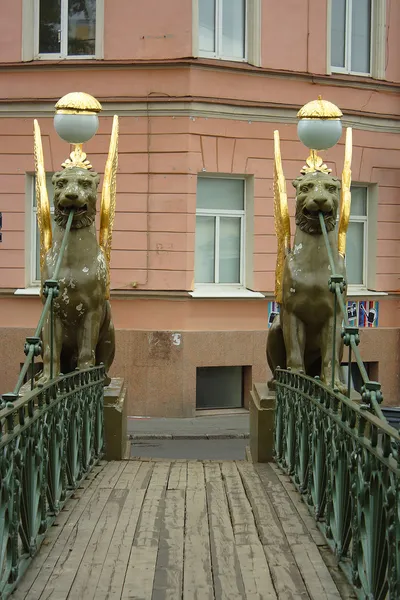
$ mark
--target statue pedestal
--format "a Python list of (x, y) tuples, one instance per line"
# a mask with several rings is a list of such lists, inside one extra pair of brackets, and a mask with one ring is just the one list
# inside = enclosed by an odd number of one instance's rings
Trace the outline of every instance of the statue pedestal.
[(104, 388), (104, 426), (105, 448), (105, 460), (121, 460), (128, 459), (130, 454), (130, 445), (127, 438), (127, 389), (124, 385), (124, 380), (121, 378), (112, 378), (110, 385)]
[(250, 449), (251, 457), (253, 462), (271, 462), (273, 459), (274, 433), (275, 399), (275, 393), (268, 389), (267, 384), (255, 383), (251, 392), (250, 408)]

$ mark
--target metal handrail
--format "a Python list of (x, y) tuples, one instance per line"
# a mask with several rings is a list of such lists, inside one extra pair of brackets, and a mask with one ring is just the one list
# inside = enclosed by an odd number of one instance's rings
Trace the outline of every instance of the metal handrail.
[[(342, 336), (345, 345), (349, 347), (348, 370), (348, 395), (350, 398), (351, 380), (351, 373), (352, 351), (363, 381), (362, 396), (363, 401), (368, 408), (371, 408), (378, 417), (387, 423), (387, 420), (380, 407), (383, 397), (381, 391), (381, 386), (379, 382), (371, 381), (368, 376), (358, 348), (360, 341), (358, 327), (354, 327), (349, 325), (346, 309), (343, 298), (343, 294), (346, 284), (342, 275), (337, 275), (331, 247), (329, 241), (323, 214), (320, 210), (319, 215), (319, 220), (322, 232), (328, 255), (332, 275), (329, 283), (329, 287), (332, 293), (336, 295), (337, 302), (334, 303), (334, 330), (336, 330), (337, 316), (337, 303), (341, 311), (344, 324)], [(332, 381), (332, 386), (334, 389), (335, 373), (335, 365), (336, 343), (335, 336), (333, 336)]]

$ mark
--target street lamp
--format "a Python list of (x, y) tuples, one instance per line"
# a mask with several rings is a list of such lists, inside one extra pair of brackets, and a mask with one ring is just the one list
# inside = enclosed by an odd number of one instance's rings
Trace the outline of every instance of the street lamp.
[(338, 142), (342, 134), (342, 123), (341, 121), (342, 113), (338, 107), (332, 103), (322, 99), (320, 95), (317, 100), (312, 101), (303, 106), (297, 114), (299, 120), (297, 130), (299, 138), (304, 145), (310, 149), (310, 155), (307, 160), (307, 165), (304, 169), (304, 172), (321, 170), (326, 171), (327, 169), (322, 160), (317, 154), (317, 151), (331, 148)]
[(66, 95), (59, 100), (56, 105), (56, 113), (54, 117), (54, 127), (60, 138), (69, 143), (76, 145), (69, 158), (63, 163), (63, 167), (70, 167), (77, 166), (85, 168), (90, 168), (89, 163), (86, 159), (86, 155), (82, 150), (82, 144), (90, 139), (96, 134), (99, 124), (98, 114), (102, 109), (101, 104), (92, 96), (86, 93), (80, 92), (74, 92)]

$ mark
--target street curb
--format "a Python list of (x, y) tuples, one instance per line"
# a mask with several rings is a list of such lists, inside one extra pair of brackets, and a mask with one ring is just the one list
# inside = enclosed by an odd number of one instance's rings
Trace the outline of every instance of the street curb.
[(214, 440), (231, 439), (248, 439), (250, 434), (246, 433), (235, 433), (231, 434), (227, 433), (203, 434), (161, 434), (157, 433), (153, 434), (152, 433), (146, 434), (130, 434), (129, 439), (134, 442), (136, 441), (153, 440), (198, 440), (203, 439)]

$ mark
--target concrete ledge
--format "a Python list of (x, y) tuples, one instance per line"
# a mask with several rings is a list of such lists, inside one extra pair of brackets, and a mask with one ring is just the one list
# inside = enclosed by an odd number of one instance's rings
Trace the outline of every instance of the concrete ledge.
[(124, 380), (121, 378), (113, 378), (109, 386), (104, 388), (104, 424), (105, 446), (105, 459), (109, 461), (114, 460), (125, 460), (127, 453), (127, 389), (124, 385)]
[(244, 433), (212, 433), (208, 434), (202, 433), (191, 433), (173, 434), (151, 433), (140, 433), (138, 434), (132, 434), (129, 436), (131, 440), (137, 441), (142, 440), (176, 440), (207, 439), (211, 440), (220, 439), (248, 439), (250, 434)]
[(270, 391), (266, 384), (255, 383), (251, 392), (251, 397), (249, 405), (250, 415), (250, 451), (252, 462), (271, 462), (273, 459), (274, 437), (275, 396), (275, 393)]

